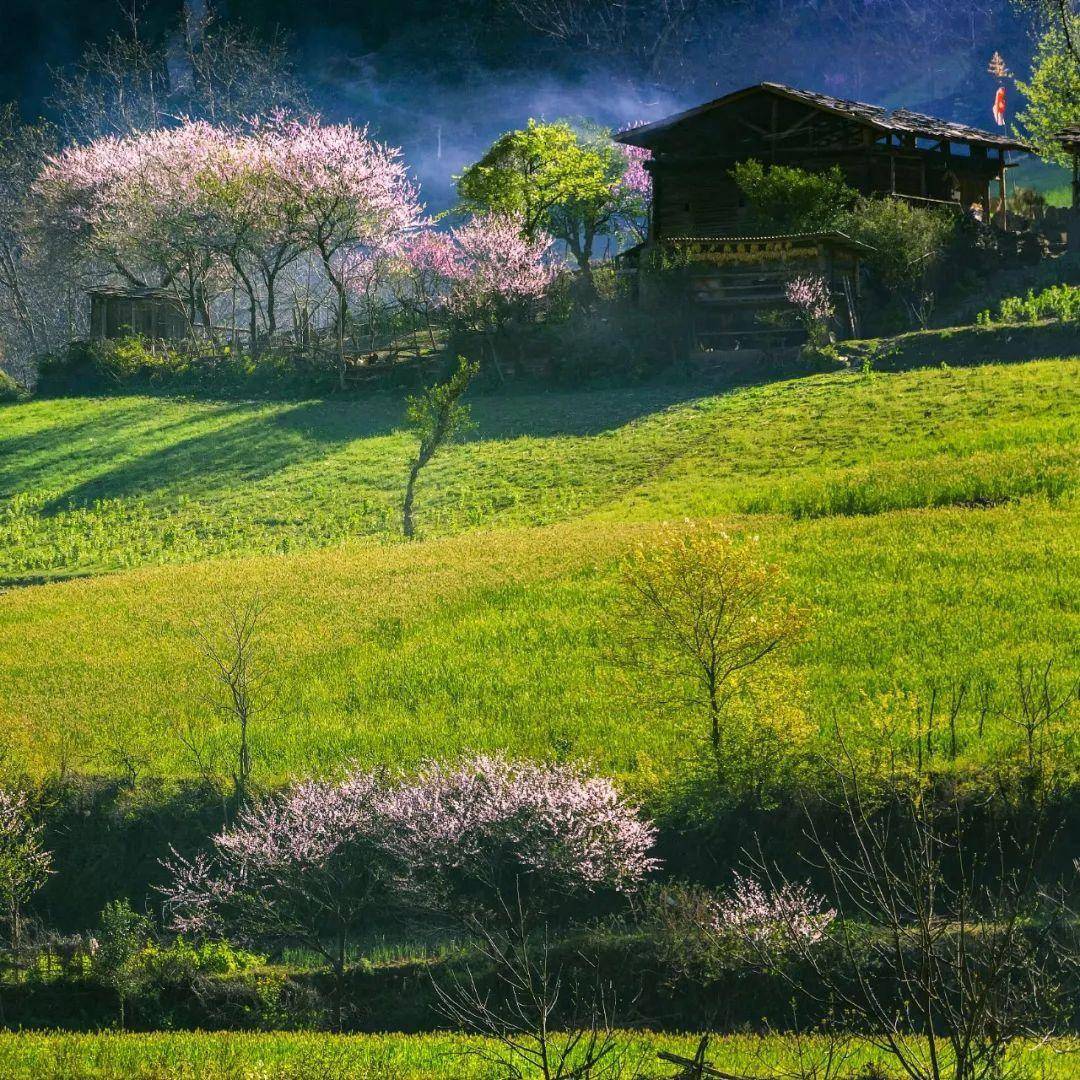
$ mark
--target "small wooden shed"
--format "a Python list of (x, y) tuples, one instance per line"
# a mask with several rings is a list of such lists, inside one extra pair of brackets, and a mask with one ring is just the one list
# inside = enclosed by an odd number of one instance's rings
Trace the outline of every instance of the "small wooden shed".
[(174, 296), (162, 289), (106, 286), (90, 290), (90, 332), (93, 339), (114, 339), (133, 334), (153, 340), (172, 341), (181, 340), (189, 336), (189, 325), (182, 306)]

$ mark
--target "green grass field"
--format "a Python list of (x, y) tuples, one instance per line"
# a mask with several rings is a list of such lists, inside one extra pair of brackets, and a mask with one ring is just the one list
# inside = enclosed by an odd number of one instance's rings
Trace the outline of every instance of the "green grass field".
[[(707, 394), (689, 385), (477, 398), (477, 435), (438, 458), (420, 483), (420, 543), (396, 541), (396, 513), (409, 447), (399, 400), (219, 404), (155, 397), (43, 400), (0, 407), (0, 576), (10, 587), (0, 595), (0, 716), (7, 725), (7, 768), (190, 773), (196, 766), (177, 732), (195, 730), (210, 753), (223, 735), (209, 706), (190, 627), (215, 625), (223, 608), (258, 592), (271, 600), (264, 631), (273, 700), (255, 730), (263, 778), (330, 770), (346, 759), (400, 763), (481, 748), (579, 756), (644, 788), (678, 762), (682, 743), (676, 723), (644, 712), (607, 658), (618, 558), (663, 521), (706, 515), (758, 536), (764, 551), (787, 569), (791, 593), (814, 611), (810, 633), (796, 655), (815, 717), (865, 725), (878, 696), (968, 674), (1007, 683), (1017, 656), (1055, 657), (1061, 672), (1076, 671), (1080, 608), (1077, 484), (1080, 479), (1080, 360), (862, 375), (838, 372)], [(978, 762), (1015, 734), (1003, 720), (977, 739), (973, 725), (961, 729), (961, 759)]]
[[(480, 1080), (497, 1074), (475, 1052), (483, 1046), (477, 1039), (451, 1035), (332, 1036), (317, 1034), (222, 1034), (82, 1035), (21, 1033), (0, 1035), (0, 1073), (8, 1080), (262, 1080), (354, 1080)], [(766, 1074), (766, 1069), (788, 1070), (800, 1059), (796, 1040), (783, 1037), (725, 1036), (712, 1039), (707, 1059), (714, 1067), (737, 1074)], [(675, 1067), (655, 1058), (659, 1049), (690, 1057), (699, 1037), (634, 1033), (620, 1039), (619, 1059), (627, 1075), (671, 1076)], [(1063, 1080), (1074, 1075), (1080, 1046), (1060, 1041), (1013, 1050), (1012, 1065), (1022, 1065), (1041, 1080)], [(843, 1065), (851, 1074), (881, 1057), (865, 1044), (844, 1050)], [(802, 1044), (803, 1061), (808, 1064), (823, 1057), (823, 1045), (806, 1038)]]

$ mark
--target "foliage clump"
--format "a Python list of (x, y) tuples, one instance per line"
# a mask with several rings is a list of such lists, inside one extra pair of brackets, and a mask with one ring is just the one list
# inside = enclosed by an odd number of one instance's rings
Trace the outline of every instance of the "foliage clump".
[(1075, 39), (1080, 32), (1080, 16), (1068, 13), (1061, 5), (1061, 18), (1069, 21), (1065, 24), (1057, 20), (1047, 26), (1038, 44), (1032, 67), (1031, 78), (1027, 81), (1017, 80), (1017, 86), (1026, 100), (1026, 106), (1016, 117), (1027, 138), (1043, 158), (1065, 167), (1071, 164), (1069, 156), (1054, 137), (1065, 128), (1080, 123), (1080, 64), (1066, 31)]
[(1080, 286), (1062, 284), (1049, 287), (1039, 292), (1032, 289), (1023, 297), (1005, 297), (999, 304), (996, 311), (987, 308), (977, 316), (978, 325), (991, 326), (997, 323), (1026, 323), (1053, 320), (1068, 322), (1080, 322)]
[(811, 172), (797, 168), (778, 165), (766, 166), (754, 159), (735, 165), (732, 175), (747, 203), (751, 227), (764, 234), (821, 232), (842, 228), (847, 214), (856, 202), (857, 194), (847, 183), (838, 165), (822, 172)]
[(846, 221), (846, 232), (867, 246), (864, 258), (881, 288), (900, 297), (916, 325), (925, 328), (933, 311), (937, 274), (958, 232), (959, 216), (951, 210), (914, 206), (900, 198), (861, 199)]
[(456, 180), (463, 207), (476, 213), (518, 217), (524, 236), (530, 240), (546, 232), (564, 243), (587, 281), (591, 279), (594, 246), (602, 235), (628, 230), (640, 235), (647, 207), (648, 179), (641, 167), (640, 154), (612, 142), (609, 130), (592, 125), (565, 122), (545, 123), (530, 120), (527, 127), (502, 134), (476, 163), (469, 166)]
[[(656, 543), (640, 547), (624, 565), (618, 660), (629, 668), (643, 672), (660, 705), (683, 712), (705, 728), (704, 746), (718, 782), (729, 790), (754, 789), (760, 796), (799, 752), (810, 732), (790, 678), (780, 678), (776, 662), (783, 651), (800, 638), (807, 615), (783, 595), (781, 571), (760, 558), (754, 540), (737, 538), (711, 523), (688, 523), (682, 527), (668, 526)], [(701, 745), (700, 735), (695, 731), (691, 744)]]

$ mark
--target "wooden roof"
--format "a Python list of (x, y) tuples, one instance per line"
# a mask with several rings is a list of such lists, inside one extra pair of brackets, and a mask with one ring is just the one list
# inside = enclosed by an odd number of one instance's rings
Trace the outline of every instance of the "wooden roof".
[(1055, 141), (1060, 143), (1067, 151), (1074, 152), (1080, 152), (1080, 123), (1068, 126), (1057, 133), (1053, 137)]
[(160, 300), (179, 305), (179, 300), (172, 292), (161, 288), (108, 285), (104, 285), (91, 288), (87, 290), (88, 295), (106, 298)]
[(897, 134), (936, 139), (944, 139), (1006, 150), (1032, 152), (1030, 147), (1007, 135), (998, 134), (904, 109), (889, 110), (882, 106), (838, 98), (828, 95), (771, 82), (763, 82), (740, 90), (665, 119), (630, 129), (617, 135), (617, 141), (654, 150), (663, 137), (687, 122), (705, 114), (728, 107), (755, 93), (762, 93), (805, 104), (885, 134)]

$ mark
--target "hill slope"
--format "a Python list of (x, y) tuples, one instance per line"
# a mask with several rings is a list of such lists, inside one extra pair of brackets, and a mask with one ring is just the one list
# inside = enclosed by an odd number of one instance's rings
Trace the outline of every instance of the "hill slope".
[[(420, 530), (429, 537), (479, 526), (545, 524), (603, 510), (618, 518), (772, 510), (808, 513), (883, 509), (963, 500), (964, 491), (948, 488), (961, 475), (977, 499), (975, 472), (1007, 494), (1071, 481), (1080, 425), (1080, 384), (1077, 361), (876, 375), (822, 375), (704, 396), (690, 386), (491, 397), (475, 400), (476, 437), (439, 455), (422, 480), (419, 498)], [(210, 403), (148, 397), (43, 400), (0, 408), (0, 584), (216, 555), (284, 552), (366, 535), (397, 536), (400, 496), (412, 442), (400, 429), (404, 403), (381, 395), (362, 402)], [(835, 504), (836, 493), (862, 487), (865, 501)], [(1050, 469), (1054, 477), (1035, 477), (1031, 469)]]
[[(189, 628), (219, 623), (222, 607), (256, 591), (273, 601), (265, 626), (272, 699), (255, 732), (264, 777), (321, 771), (349, 758), (398, 762), (480, 748), (580, 755), (645, 787), (676, 762), (686, 742), (673, 718), (647, 714), (606, 658), (618, 555), (663, 519), (709, 514), (760, 536), (764, 550), (788, 569), (791, 592), (816, 613), (798, 657), (813, 715), (825, 725), (837, 716), (854, 732), (878, 721), (882, 693), (924, 690), (959, 673), (998, 682), (1004, 695), (1017, 656), (1055, 657), (1060, 669), (1075, 665), (1080, 612), (1077, 505), (1080, 361), (1046, 363), (875, 376), (832, 375), (782, 382), (694, 400), (670, 391), (621, 391), (479, 399), (479, 439), (448, 451), (423, 482), (421, 522), (429, 539), (410, 545), (375, 542), (393, 522), (408, 441), (394, 427), (400, 402), (216, 405), (145, 398), (27, 403), (0, 410), (0, 491), (7, 499), (0, 554), (8, 581), (144, 563), (138, 570), (0, 593), (0, 712), (9, 733), (9, 763), (37, 772), (57, 766), (181, 774), (193, 772), (192, 737), (210, 755), (223, 744)], [(1006, 720), (991, 721), (980, 739), (973, 718), (960, 730), (960, 759), (976, 763), (1014, 735)]]

